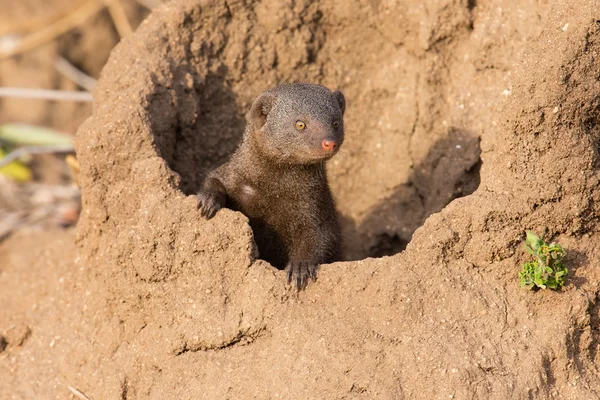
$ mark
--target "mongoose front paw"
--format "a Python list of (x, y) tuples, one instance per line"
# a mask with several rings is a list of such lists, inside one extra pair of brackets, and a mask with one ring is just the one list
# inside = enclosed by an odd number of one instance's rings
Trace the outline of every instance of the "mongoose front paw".
[(224, 196), (222, 196), (220, 192), (216, 192), (212, 191), (202, 190), (197, 195), (197, 208), (199, 209), (202, 216), (210, 220), (215, 215), (217, 211), (224, 207)]
[(298, 290), (304, 290), (308, 284), (309, 278), (316, 282), (318, 273), (319, 265), (313, 263), (301, 261), (291, 262), (286, 266), (285, 270), (287, 274), (287, 283), (291, 284), (292, 280), (295, 281)]

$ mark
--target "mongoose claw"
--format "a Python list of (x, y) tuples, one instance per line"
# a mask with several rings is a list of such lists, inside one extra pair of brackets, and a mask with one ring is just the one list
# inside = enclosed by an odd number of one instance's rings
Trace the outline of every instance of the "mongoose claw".
[(286, 266), (285, 270), (287, 274), (287, 283), (290, 284), (294, 281), (296, 285), (298, 291), (303, 290), (306, 288), (309, 282), (309, 278), (315, 281), (317, 280), (319, 265), (313, 263), (301, 261), (299, 262), (291, 262)]
[(217, 211), (221, 209), (223, 205), (219, 198), (219, 194), (208, 191), (200, 191), (197, 195), (197, 207), (200, 211), (201, 215), (207, 219), (213, 218)]

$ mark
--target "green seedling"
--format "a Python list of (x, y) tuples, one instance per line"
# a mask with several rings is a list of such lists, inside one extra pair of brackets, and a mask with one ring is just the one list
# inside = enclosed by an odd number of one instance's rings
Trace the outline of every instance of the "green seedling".
[(62, 134), (46, 128), (23, 124), (4, 124), (0, 126), (0, 174), (19, 182), (31, 181), (33, 174), (31, 169), (27, 167), (25, 159), (32, 154), (49, 153), (59, 152), (59, 153), (72, 151), (72, 137)]
[(565, 253), (561, 246), (555, 243), (547, 244), (538, 236), (531, 231), (527, 231), (527, 237), (524, 246), (525, 250), (530, 254), (535, 257), (534, 261), (525, 262), (519, 275), (521, 287), (547, 289), (560, 289), (564, 284), (564, 279), (568, 272), (568, 270), (562, 262)]

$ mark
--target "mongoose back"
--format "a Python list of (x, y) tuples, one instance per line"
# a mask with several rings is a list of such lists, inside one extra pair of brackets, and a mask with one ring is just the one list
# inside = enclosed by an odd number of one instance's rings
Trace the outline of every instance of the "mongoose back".
[(210, 220), (222, 206), (239, 211), (248, 216), (261, 258), (278, 268), (286, 270), (288, 283), (294, 281), (299, 290), (304, 289), (310, 279), (316, 280), (319, 264), (335, 261), (340, 250), (340, 232), (333, 200), (325, 173), (325, 163), (339, 150), (344, 138), (343, 116), (345, 111), (345, 98), (341, 91), (332, 91), (320, 85), (299, 83), (278, 86), (263, 93), (255, 100), (247, 117), (247, 124), (241, 144), (227, 162), (208, 174), (198, 195), (198, 206), (203, 216)]

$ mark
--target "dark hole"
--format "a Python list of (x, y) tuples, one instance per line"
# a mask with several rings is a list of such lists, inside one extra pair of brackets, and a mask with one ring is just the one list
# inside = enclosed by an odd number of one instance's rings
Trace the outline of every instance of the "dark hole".
[[(226, 161), (238, 145), (244, 130), (244, 107), (226, 79), (227, 68), (210, 68), (213, 72), (200, 79), (201, 74), (188, 64), (173, 62), (171, 71), (173, 78), (169, 85), (159, 83), (159, 77), (155, 77), (156, 90), (150, 102), (150, 115), (156, 147), (172, 169), (181, 175), (180, 189), (186, 194), (196, 194), (206, 173), (211, 169)], [(412, 176), (390, 196), (374, 206), (360, 224), (340, 216), (344, 245), (341, 258), (351, 260), (392, 255), (402, 251), (410, 241), (415, 230), (422, 225), (428, 216), (439, 211), (454, 199), (473, 193), (479, 186), (481, 161), (478, 136), (467, 130), (452, 128), (430, 148), (428, 154), (419, 164), (414, 166)]]
[(151, 115), (155, 141), (161, 155), (173, 170), (181, 176), (180, 190), (188, 195), (197, 193), (204, 177), (208, 171), (225, 162), (234, 151), (241, 139), (245, 124), (244, 115), (239, 106), (237, 96), (225, 80), (226, 68), (219, 68), (216, 72), (208, 74), (205, 79), (200, 81), (190, 65), (179, 65), (174, 63), (172, 69), (174, 78), (172, 88), (164, 87), (158, 88), (151, 102)]
[(370, 248), (369, 252), (371, 257), (380, 257), (393, 255), (402, 251), (406, 248), (408, 242), (402, 239), (397, 235), (390, 235), (385, 233), (378, 236), (376, 244)]

